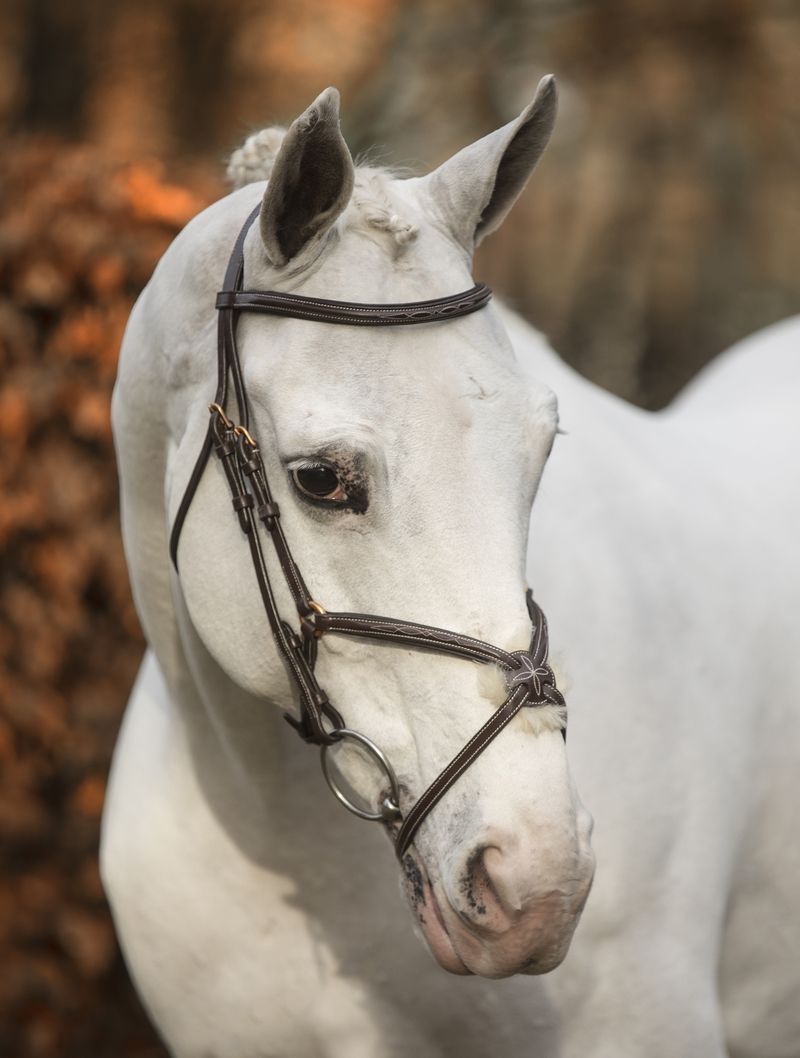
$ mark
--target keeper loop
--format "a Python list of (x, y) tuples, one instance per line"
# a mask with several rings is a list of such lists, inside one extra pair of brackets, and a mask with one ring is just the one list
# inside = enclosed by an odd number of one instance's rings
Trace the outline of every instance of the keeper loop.
[(268, 529), (273, 529), (275, 521), (280, 517), (280, 509), (278, 503), (262, 503), (257, 508), (257, 514), (265, 523)]

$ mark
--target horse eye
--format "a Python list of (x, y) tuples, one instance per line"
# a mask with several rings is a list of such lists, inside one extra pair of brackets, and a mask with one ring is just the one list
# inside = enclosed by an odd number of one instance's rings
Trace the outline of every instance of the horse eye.
[(299, 491), (315, 499), (339, 501), (346, 499), (346, 495), (335, 470), (327, 465), (319, 463), (301, 466), (292, 470), (292, 476), (295, 484)]

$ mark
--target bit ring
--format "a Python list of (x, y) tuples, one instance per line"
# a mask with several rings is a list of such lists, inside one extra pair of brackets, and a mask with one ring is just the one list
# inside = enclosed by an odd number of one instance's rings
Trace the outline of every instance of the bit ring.
[(377, 812), (369, 812), (354, 803), (338, 786), (329, 768), (328, 755), (330, 745), (326, 744), (321, 747), (321, 760), (322, 772), (329, 787), (335, 796), (351, 813), (365, 820), (390, 822), (401, 818), (399, 803), (399, 784), (395, 773), (388, 759), (383, 752), (372, 740), (356, 731), (344, 727), (332, 730), (330, 734), (336, 737), (336, 742), (351, 740), (361, 745), (384, 773), (390, 784), (391, 793), (383, 801)]

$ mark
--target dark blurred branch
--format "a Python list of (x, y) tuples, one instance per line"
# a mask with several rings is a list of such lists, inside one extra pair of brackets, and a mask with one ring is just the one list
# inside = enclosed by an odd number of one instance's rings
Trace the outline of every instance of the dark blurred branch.
[(85, 133), (86, 101), (94, 66), (92, 16), (97, 7), (89, 0), (30, 0), (19, 8), (17, 16), (23, 22), (19, 34), (26, 76), (15, 120), (15, 129), (56, 130), (63, 134), (76, 137)]

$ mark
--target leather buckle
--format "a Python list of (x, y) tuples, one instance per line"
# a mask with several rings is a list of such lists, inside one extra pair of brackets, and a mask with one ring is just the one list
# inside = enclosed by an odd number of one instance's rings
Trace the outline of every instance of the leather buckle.
[(326, 630), (319, 628), (316, 622), (316, 617), (327, 613), (324, 607), (313, 599), (309, 599), (306, 604), (308, 608), (306, 612), (300, 615), (300, 624), (302, 634), (307, 638), (321, 639)]

